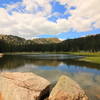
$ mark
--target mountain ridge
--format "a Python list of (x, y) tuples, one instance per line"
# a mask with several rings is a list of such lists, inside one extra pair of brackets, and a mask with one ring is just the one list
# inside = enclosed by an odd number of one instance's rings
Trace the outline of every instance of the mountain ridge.
[[(35, 52), (33, 51), (40, 52), (47, 52), (45, 51), (53, 52), (57, 52), (62, 51), (62, 52), (66, 51), (64, 52), (71, 51), (84, 51), (95, 52), (100, 51), (100, 34), (96, 34), (98, 35), (92, 35), (84, 37), (77, 38), (73, 39), (69, 39), (62, 41), (58, 43), (52, 42), (51, 44), (51, 40), (52, 40), (51, 38), (49, 43), (46, 39), (45, 42), (44, 42), (43, 38), (42, 41), (43, 39), (42, 43), (39, 39), (35, 40), (26, 40), (22, 38), (13, 36), (7, 36), (0, 39), (0, 52), (26, 52), (24, 51), (29, 52)], [(54, 40), (56, 40), (55, 38)], [(34, 42), (35, 41), (37, 42)]]
[(33, 39), (31, 40), (35, 42), (34, 43), (43, 44), (47, 44), (50, 43), (48, 44), (56, 43), (60, 43), (62, 41), (60, 39), (56, 38), (35, 38), (37, 39)]
[(23, 38), (16, 36), (10, 35), (6, 35), (0, 34), (0, 40), (3, 40), (9, 43), (10, 42), (14, 42), (18, 43), (23, 42), (21, 43), (26, 42), (33, 42), (35, 44), (46, 44), (59, 43), (61, 42), (61, 40), (57, 38), (38, 38), (27, 40)]

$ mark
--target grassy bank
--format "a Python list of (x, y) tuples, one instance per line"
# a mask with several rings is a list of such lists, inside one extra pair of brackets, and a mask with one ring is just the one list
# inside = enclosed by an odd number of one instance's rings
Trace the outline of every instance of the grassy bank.
[(84, 61), (93, 63), (100, 64), (100, 52), (67, 52), (66, 54), (79, 55), (86, 56), (83, 58), (77, 60), (81, 61)]
[(66, 52), (66, 54), (78, 55), (89, 56), (100, 56), (100, 52)]
[(43, 52), (7, 52), (2, 54), (7, 55), (28, 55), (37, 54), (41, 54)]
[(78, 60), (83, 61), (94, 63), (99, 64), (100, 64), (100, 57), (94, 57), (96, 56), (92, 57), (86, 57)]

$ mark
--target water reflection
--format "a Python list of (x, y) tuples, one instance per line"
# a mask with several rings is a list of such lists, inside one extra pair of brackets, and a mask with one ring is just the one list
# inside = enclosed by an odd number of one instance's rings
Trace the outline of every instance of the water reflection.
[[(37, 55), (39, 56), (35, 55), (31, 56), (27, 55), (29, 56), (22, 55), (18, 56), (20, 55), (15, 56), (13, 55), (8, 55), (10, 56), (5, 56), (1, 58), (0, 59), (0, 70), (4, 70), (7, 69), (5, 70), (9, 69), (7, 70), (14, 69), (20, 67), (28, 66), (29, 69), (30, 66), (34, 66), (41, 67), (42, 70), (44, 68), (48, 69), (46, 68), (51, 69), (58, 69), (63, 70), (68, 69), (70, 70), (71, 68), (71, 70), (75, 68), (75, 70), (73, 72), (75, 71), (75, 73), (77, 69), (78, 70), (83, 71), (81, 70), (87, 71), (85, 70), (89, 71), (90, 68), (90, 72), (92, 72), (96, 70), (99, 71), (100, 69), (100, 65), (98, 64), (89, 63), (81, 61), (76, 60), (78, 59), (73, 59), (71, 58), (75, 58), (75, 56), (73, 57), (66, 56), (62, 57), (58, 57), (58, 54), (57, 56), (51, 56), (47, 57), (47, 56), (41, 58), (41, 56)], [(62, 59), (59, 58), (64, 58)], [(50, 58), (52, 57), (52, 59)], [(70, 57), (71, 59), (69, 59)]]
[[(3, 71), (20, 72), (33, 72), (46, 78), (52, 82), (55, 81), (63, 74), (70, 76), (73, 80), (75, 80), (83, 87), (90, 98), (90, 100), (99, 100), (100, 98), (100, 80), (100, 66), (99, 64), (95, 64), (83, 62), (77, 61), (77, 58), (80, 56), (74, 57), (76, 56), (62, 55), (30, 55), (21, 55), (13, 56), (15, 55), (11, 55), (7, 56), (3, 56), (1, 59), (0, 57), (0, 69), (1, 73)], [(73, 59), (74, 58), (76, 59)]]

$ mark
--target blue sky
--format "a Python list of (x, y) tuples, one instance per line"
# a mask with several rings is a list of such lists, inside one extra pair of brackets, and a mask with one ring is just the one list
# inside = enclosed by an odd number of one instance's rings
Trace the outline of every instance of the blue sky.
[(13, 4), (17, 2), (21, 1), (23, 0), (0, 0), (0, 3), (1, 5), (6, 4), (12, 4), (13, 2)]
[[(100, 0), (95, 0), (93, 3), (92, 0), (86, 0), (83, 2), (79, 0), (76, 1), (78, 2), (69, 2), (62, 0), (47, 0), (49, 1), (43, 0), (39, 0), (41, 1), (35, 0), (0, 0), (0, 12), (1, 16), (0, 18), (4, 21), (0, 21), (0, 29), (3, 35), (4, 34), (10, 34), (20, 36), (26, 38), (41, 37), (39, 38), (55, 37), (63, 39), (74, 38), (82, 37), (82, 36), (94, 34), (100, 34), (100, 17), (98, 12), (100, 11), (100, 7), (96, 4), (100, 3)], [(81, 8), (78, 3), (84, 3)], [(89, 6), (88, 8), (86, 5), (86, 4)], [(92, 7), (96, 6), (95, 7), (95, 8)]]
[(49, 18), (47, 19), (54, 22), (58, 21), (57, 20), (57, 19), (66, 18), (67, 19), (70, 15), (70, 13), (64, 14), (67, 9), (62, 5), (58, 2), (54, 2), (54, 1), (50, 4), (52, 4), (52, 13), (55, 13), (56, 12), (61, 14), (58, 16), (52, 16)]
[(48, 35), (46, 34), (38, 36), (41, 38), (54, 38), (52, 37), (63, 39), (72, 39), (82, 37), (89, 35), (98, 34), (100, 34), (100, 29), (96, 29), (89, 31), (79, 32), (71, 31), (62, 33), (55, 35)]
[(0, 0), (0, 7), (5, 7), (6, 4), (14, 4), (18, 2), (21, 2), (23, 0)]

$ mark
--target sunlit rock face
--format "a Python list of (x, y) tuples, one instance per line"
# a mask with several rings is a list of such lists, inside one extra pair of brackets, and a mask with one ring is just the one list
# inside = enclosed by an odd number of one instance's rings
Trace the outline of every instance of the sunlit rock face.
[(68, 77), (63, 75), (63, 77), (62, 75), (56, 85), (51, 92), (49, 98), (49, 100), (88, 100), (88, 98), (85, 93), (80, 87), (77, 83)]
[[(50, 82), (42, 77), (39, 76), (35, 74), (31, 73), (12, 72), (4, 72), (0, 73), (0, 100), (88, 100), (88, 98), (85, 93), (80, 87), (77, 83), (68, 77), (64, 75), (62, 75), (55, 86), (52, 84), (50, 84)], [(49, 93), (51, 88), (53, 88), (50, 94), (50, 96)], [(49, 95), (49, 97), (47, 96)]]
[(62, 42), (60, 39), (56, 38), (35, 38), (37, 39), (33, 39), (32, 41), (37, 44), (47, 44), (58, 43)]
[(46, 95), (49, 91), (50, 82), (47, 80), (35, 74), (31, 73), (21, 73), (19, 72), (9, 73), (5, 72), (7, 73), (1, 73), (0, 76), (0, 100), (39, 100)]

